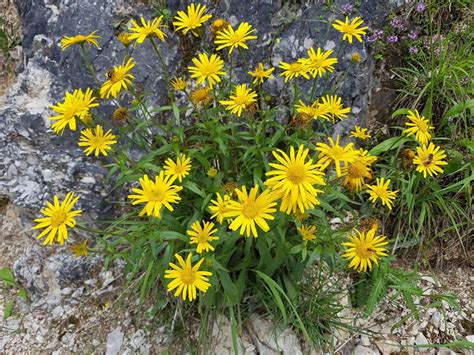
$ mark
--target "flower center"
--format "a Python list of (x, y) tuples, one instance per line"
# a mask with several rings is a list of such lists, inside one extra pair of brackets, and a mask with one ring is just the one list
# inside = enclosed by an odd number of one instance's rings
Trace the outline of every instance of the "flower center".
[(156, 202), (160, 202), (164, 199), (165, 195), (165, 191), (164, 189), (156, 188), (154, 189), (152, 189), (149, 194), (149, 201)]
[(348, 168), (348, 173), (349, 177), (354, 179), (357, 178), (362, 178), (366, 176), (366, 170), (367, 170), (366, 166), (362, 163), (358, 161), (355, 162), (350, 164)]
[(244, 37), (244, 34), (242, 34), (235, 32), (237, 33), (235, 33), (229, 37), (229, 42), (236, 44), (242, 42)]
[(359, 258), (363, 259), (367, 259), (375, 252), (368, 243), (362, 242), (360, 242), (356, 247), (356, 253)]
[(289, 68), (289, 71), (294, 73), (298, 73), (304, 70), (302, 63), (292, 63)]
[(50, 218), (51, 218), (51, 226), (54, 228), (56, 228), (60, 226), (65, 222), (67, 218), (67, 213), (62, 210), (58, 210), (52, 214)]
[(200, 233), (197, 236), (198, 242), (200, 243), (204, 243), (208, 242), (209, 238), (209, 235), (205, 232), (204, 231)]
[(297, 166), (292, 166), (287, 172), (287, 178), (294, 184), (299, 184), (304, 181), (306, 176), (306, 172), (303, 166), (299, 165)]
[(183, 173), (185, 169), (183, 168), (185, 167), (179, 164), (176, 164), (173, 168), (173, 172), (177, 175), (181, 174)]
[(243, 208), (242, 213), (245, 217), (249, 219), (253, 219), (256, 215), (257, 216), (259, 211), (257, 205), (253, 202), (248, 202), (244, 204)]
[(194, 283), (195, 279), (195, 271), (190, 268), (185, 268), (187, 269), (183, 269), (181, 272), (180, 278), (183, 283), (187, 285), (191, 285)]
[(104, 139), (103, 137), (99, 137), (95, 136), (97, 137), (93, 137), (90, 141), (91, 146), (96, 147), (102, 147), (104, 143)]
[(205, 75), (209, 76), (214, 74), (216, 73), (216, 69), (215, 68), (214, 63), (210, 63), (201, 67), (202, 74)]
[(356, 33), (354, 26), (350, 25), (344, 25), (342, 28), (343, 32), (349, 35), (354, 35), (355, 31)]
[(379, 196), (382, 199), (388, 199), (388, 194), (386, 189), (382, 188), (377, 186), (374, 190), (375, 195)]
[(427, 126), (426, 122), (421, 120), (417, 122), (417, 126), (419, 130), (420, 131), (424, 133), (426, 133), (428, 129), (428, 124)]
[(345, 154), (345, 150), (342, 147), (338, 146), (334, 146), (329, 150), (328, 155), (330, 155), (331, 156), (333, 160), (343, 160)]
[(242, 95), (240, 96), (236, 96), (234, 99), (235, 104), (238, 105), (242, 105), (246, 106), (247, 102), (248, 104), (248, 99), (246, 95)]
[(121, 81), (123, 78), (123, 73), (121, 71), (117, 71), (117, 69), (115, 69), (111, 74), (110, 81), (114, 83)]

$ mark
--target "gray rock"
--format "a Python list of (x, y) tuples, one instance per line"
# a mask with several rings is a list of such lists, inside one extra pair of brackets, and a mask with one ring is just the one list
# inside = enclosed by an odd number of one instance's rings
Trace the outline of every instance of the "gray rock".
[(362, 346), (364, 345), (357, 345), (353, 350), (352, 354), (357, 355), (379, 355), (379, 352), (372, 349), (373, 348)]
[(280, 354), (297, 355), (302, 354), (301, 346), (295, 333), (291, 329), (282, 327), (274, 324), (269, 318), (260, 318), (257, 314), (252, 314), (249, 319), (249, 330), (253, 335), (254, 341), (257, 345), (260, 354), (264, 353), (267, 354)]
[(429, 344), (429, 342), (426, 337), (425, 337), (423, 333), (419, 332), (415, 339), (415, 344), (418, 345), (425, 345)]
[[(219, 314), (214, 321), (211, 328), (210, 353), (219, 354), (232, 354), (236, 353), (234, 349), (230, 321), (225, 317)], [(255, 346), (246, 339), (243, 336), (239, 335), (237, 342), (238, 349), (237, 350), (239, 354), (256, 354)]]
[(122, 332), (120, 327), (118, 327), (108, 334), (107, 338), (106, 351), (106, 355), (114, 355), (119, 354), (121, 348), (123, 343), (124, 338), (124, 334)]

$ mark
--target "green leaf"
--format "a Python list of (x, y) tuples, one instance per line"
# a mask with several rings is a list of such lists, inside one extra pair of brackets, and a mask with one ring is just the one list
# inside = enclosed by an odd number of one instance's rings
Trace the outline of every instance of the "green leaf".
[(3, 319), (5, 320), (11, 316), (13, 312), (14, 304), (15, 304), (13, 300), (9, 300), (5, 305), (3, 315)]
[(391, 117), (393, 118), (400, 115), (407, 115), (410, 110), (406, 108), (401, 108), (392, 113)]
[(183, 185), (184, 187), (200, 196), (205, 199), (207, 197), (206, 193), (199, 188), (195, 183), (190, 181), (186, 181)]
[(396, 149), (409, 140), (408, 139), (407, 137), (400, 136), (396, 136), (398, 137), (392, 137), (382, 142), (376, 146), (372, 148), (369, 152), (371, 155), (377, 156), (384, 152), (391, 150)]
[(12, 287), (16, 287), (17, 286), (14, 276), (12, 272), (8, 267), (5, 267), (0, 269), (0, 279), (8, 285)]

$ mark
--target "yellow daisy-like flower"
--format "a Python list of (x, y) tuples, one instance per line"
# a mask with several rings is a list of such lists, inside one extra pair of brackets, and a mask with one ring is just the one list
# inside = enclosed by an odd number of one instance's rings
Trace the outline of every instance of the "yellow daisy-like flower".
[(315, 100), (311, 105), (311, 106), (306, 105), (302, 100), (299, 100), (299, 103), (295, 105), (295, 107), (298, 113), (307, 115), (313, 119), (316, 119), (321, 118), (326, 120), (330, 120), (327, 106), (319, 102), (319, 100)]
[(321, 78), (326, 72), (334, 72), (334, 64), (338, 63), (338, 58), (332, 58), (328, 57), (333, 53), (333, 50), (329, 50), (324, 52), (319, 47), (316, 53), (312, 47), (308, 51), (307, 69), (315, 78), (318, 74)]
[(80, 243), (76, 243), (70, 246), (69, 249), (76, 257), (83, 257), (81, 256), (87, 257), (88, 254), (87, 243), (89, 241), (85, 240), (84, 241)]
[(207, 80), (208, 84), (211, 89), (217, 83), (221, 81), (220, 75), (221, 76), (225, 74), (222, 70), (224, 66), (223, 60), (217, 55), (213, 53), (210, 57), (205, 53), (198, 54), (199, 59), (193, 58), (192, 60), (195, 66), (189, 66), (188, 68), (191, 73), (191, 77), (196, 79), (198, 84), (200, 84)]
[(302, 239), (306, 244), (308, 241), (312, 241), (316, 239), (317, 238), (316, 233), (317, 228), (313, 225), (302, 225), (301, 227), (297, 228), (302, 237)]
[(38, 240), (47, 235), (46, 239), (44, 240), (43, 245), (49, 244), (52, 245), (55, 238), (57, 235), (57, 240), (62, 246), (68, 238), (68, 227), (73, 228), (76, 224), (75, 217), (80, 216), (83, 210), (71, 210), (79, 199), (79, 195), (75, 197), (73, 192), (69, 192), (64, 200), (60, 203), (57, 195), (54, 196), (53, 203), (47, 202), (47, 207), (40, 212), (46, 217), (36, 219), (33, 221), (39, 223), (31, 229), (45, 229), (37, 236)]
[(367, 191), (370, 195), (369, 199), (372, 203), (376, 203), (377, 199), (381, 200), (383, 206), (387, 206), (391, 210), (393, 206), (393, 201), (396, 197), (398, 190), (394, 191), (388, 190), (391, 180), (389, 179), (385, 180), (384, 178), (376, 178), (376, 185), (367, 185)]
[(205, 5), (197, 4), (197, 6), (193, 3), (187, 6), (187, 13), (183, 11), (178, 11), (176, 16), (174, 18), (175, 21), (173, 23), (176, 31), (182, 31), (186, 35), (190, 30), (194, 36), (198, 36), (198, 34), (195, 30), (203, 25), (203, 23), (212, 18), (212, 15), (203, 13), (207, 10)]
[(174, 179), (178, 179), (179, 182), (182, 182), (183, 178), (190, 174), (191, 166), (191, 159), (184, 154), (182, 154), (177, 158), (176, 162), (169, 158), (165, 161), (164, 171), (167, 176), (171, 175)]
[(341, 98), (335, 95), (327, 95), (324, 97), (322, 97), (322, 105), (326, 106), (327, 111), (332, 117), (333, 123), (335, 122), (335, 118), (337, 118), (341, 120), (347, 118), (347, 114), (351, 111), (349, 107), (345, 108), (343, 107)]
[(155, 37), (159, 39), (164, 43), (166, 35), (161, 29), (164, 27), (161, 23), (163, 19), (163, 15), (159, 17), (152, 20), (154, 21), (149, 20), (147, 21), (142, 17), (140, 18), (142, 26), (141, 26), (134, 20), (131, 21), (132, 25), (128, 30), (132, 32), (130, 36), (130, 40), (136, 40), (136, 43), (141, 44), (146, 38), (150, 38), (152, 41)]
[(74, 132), (76, 129), (76, 117), (82, 120), (86, 120), (90, 109), (100, 105), (94, 102), (97, 98), (92, 95), (93, 91), (88, 87), (84, 94), (81, 89), (76, 89), (71, 93), (67, 92), (64, 97), (64, 101), (50, 107), (53, 110), (58, 113), (58, 115), (49, 117), (49, 120), (56, 121), (52, 126), (54, 133), (61, 135), (67, 126)]
[(353, 161), (346, 164), (342, 167), (342, 174), (344, 177), (343, 185), (347, 186), (351, 190), (360, 191), (365, 183), (365, 179), (372, 179), (372, 171), (370, 166), (377, 158), (373, 156), (370, 156), (368, 151), (360, 149), (357, 156)]
[(307, 60), (303, 59), (298, 59), (297, 61), (292, 63), (280, 62), (278, 66), (279, 68), (284, 70), (283, 72), (278, 75), (281, 76), (285, 76), (285, 83), (289, 80), (293, 79), (294, 78), (298, 78), (300, 75), (307, 79), (309, 79), (307, 64)]
[(203, 250), (207, 252), (209, 250), (213, 251), (216, 249), (209, 243), (215, 240), (219, 240), (219, 237), (213, 235), (218, 231), (214, 227), (214, 223), (210, 222), (203, 222), (201, 227), (201, 222), (197, 221), (191, 225), (191, 230), (188, 230), (187, 233), (190, 237), (190, 244), (197, 244), (196, 253), (201, 254)]
[(343, 147), (344, 146), (339, 145), (340, 136), (338, 134), (335, 143), (331, 137), (328, 138), (330, 145), (322, 143), (317, 143), (317, 147), (315, 149), (320, 152), (320, 156), (317, 163), (320, 167), (321, 170), (325, 170), (333, 161), (335, 166), (335, 167), (338, 178), (342, 176), (341, 167), (341, 163), (347, 163), (352, 162), (356, 159), (358, 152), (353, 150), (353, 143), (350, 143)]
[(87, 35), (77, 35), (72, 37), (64, 36), (61, 41), (61, 43), (62, 51), (75, 44), (84, 45), (82, 44), (87, 43), (90, 47), (93, 43), (97, 48), (99, 48), (99, 44), (96, 39), (101, 38), (101, 37), (94, 34), (98, 31), (94, 31)]
[(212, 276), (212, 273), (207, 271), (200, 271), (199, 268), (204, 261), (203, 257), (196, 265), (192, 266), (192, 255), (190, 252), (185, 261), (179, 254), (175, 254), (175, 258), (178, 260), (179, 266), (172, 263), (168, 263), (172, 270), (166, 270), (165, 273), (164, 278), (169, 279), (174, 279), (167, 286), (168, 293), (176, 289), (174, 296), (177, 297), (182, 297), (183, 300), (193, 301), (197, 296), (197, 289), (204, 293), (206, 292), (211, 285), (209, 282), (209, 276)]
[(198, 88), (191, 92), (190, 96), (190, 100), (196, 105), (200, 106), (204, 106), (210, 102), (211, 100), (210, 92), (210, 88), (208, 87), (201, 87), (203, 88)]
[(132, 84), (131, 79), (136, 78), (128, 72), (136, 65), (133, 58), (129, 58), (127, 62), (122, 64), (115, 67), (110, 68), (105, 75), (109, 79), (101, 85), (100, 92), (101, 98), (110, 98), (108, 97), (116, 98), (122, 89), (127, 90), (130, 85)]
[(378, 259), (383, 256), (388, 256), (388, 251), (384, 246), (388, 244), (385, 236), (375, 236), (376, 229), (372, 228), (366, 232), (360, 232), (356, 229), (354, 230), (356, 234), (349, 236), (349, 241), (341, 244), (348, 247), (342, 256), (344, 259), (351, 260), (347, 268), (352, 268), (360, 272), (370, 271), (373, 267), (372, 263), (378, 264)]
[(256, 102), (257, 93), (251, 89), (245, 84), (236, 85), (233, 95), (230, 95), (230, 100), (224, 100), (218, 101), (223, 105), (228, 106), (225, 108), (240, 117), (242, 112), (242, 111), (249, 107), (252, 103)]
[(119, 33), (118, 33), (116, 37), (125, 47), (129, 46), (132, 41), (131, 36), (132, 34), (128, 32), (123, 31)]
[(422, 144), (427, 145), (430, 140), (432, 136), (430, 132), (434, 127), (430, 125), (429, 120), (419, 114), (417, 110), (412, 111), (410, 110), (407, 116), (409, 121), (405, 124), (408, 128), (402, 132), (408, 136), (415, 135), (416, 139)]
[(187, 87), (187, 81), (180, 77), (176, 78), (175, 77), (172, 81), (171, 79), (171, 85), (174, 91), (184, 91)]
[(222, 18), (218, 18), (211, 24), (210, 29), (211, 33), (214, 35), (218, 33), (220, 31), (226, 28), (230, 25), (228, 21)]
[(230, 196), (226, 194), (222, 197), (220, 193), (216, 193), (217, 199), (218, 200), (211, 200), (211, 205), (209, 206), (209, 210), (210, 210), (212, 214), (211, 219), (217, 218), (218, 223), (222, 223), (224, 219), (224, 214), (228, 211), (228, 207), (230, 199), (231, 199)]
[(254, 77), (253, 84), (263, 84), (265, 78), (270, 78), (271, 74), (276, 69), (272, 67), (270, 68), (265, 70), (264, 66), (262, 63), (258, 63), (258, 64), (253, 71), (247, 73), (253, 77)]
[(371, 138), (371, 134), (370, 136), (367, 132), (368, 129), (366, 128), (361, 128), (361, 127), (357, 125), (354, 127), (354, 131), (352, 131), (350, 132), (350, 136), (364, 140)]
[(358, 52), (352, 52), (350, 55), (351, 61), (355, 63), (358, 63), (362, 61), (362, 57), (360, 53)]
[(429, 143), (428, 147), (424, 144), (420, 147), (416, 147), (417, 153), (413, 160), (413, 164), (416, 165), (416, 170), (424, 175), (425, 179), (429, 173), (429, 176), (434, 176), (438, 174), (443, 172), (442, 166), (449, 164), (444, 159), (446, 158), (446, 154), (444, 150), (440, 150), (440, 146), (436, 146), (432, 143)]
[(241, 48), (249, 49), (245, 42), (249, 40), (257, 39), (257, 36), (251, 34), (255, 31), (250, 24), (246, 22), (240, 23), (238, 28), (234, 31), (231, 25), (224, 29), (218, 32), (216, 36), (215, 43), (218, 47), (217, 46), (216, 50), (220, 50), (227, 47), (230, 47), (229, 54), (231, 54), (234, 48), (243, 47)]
[(212, 167), (208, 169), (207, 174), (208, 176), (212, 178), (216, 176), (217, 176), (218, 172), (218, 170), (214, 167)]
[(325, 185), (324, 174), (320, 172), (316, 164), (314, 164), (312, 159), (307, 159), (310, 150), (301, 144), (296, 154), (293, 146), (290, 147), (290, 154), (288, 155), (284, 152), (280, 150), (273, 151), (272, 154), (278, 162), (269, 164), (274, 170), (267, 172), (265, 176), (272, 176), (265, 181), (265, 185), (270, 187), (277, 196), (281, 196), (282, 202), (280, 209), (288, 214), (294, 213), (298, 210), (302, 213), (318, 205), (317, 194), (323, 191), (315, 189), (314, 185)]
[(252, 234), (256, 239), (258, 236), (256, 225), (265, 232), (271, 230), (266, 220), (274, 220), (272, 213), (276, 212), (276, 206), (275, 197), (269, 189), (264, 191), (259, 196), (258, 193), (259, 186), (255, 185), (248, 194), (246, 187), (244, 185), (241, 190), (239, 189), (235, 190), (239, 201), (229, 200), (227, 207), (228, 212), (223, 213), (223, 217), (229, 217), (234, 218), (229, 227), (235, 231), (239, 229), (240, 236), (245, 234), (248, 238)]
[(181, 199), (177, 193), (183, 188), (182, 186), (172, 185), (176, 178), (170, 175), (166, 176), (162, 170), (159, 175), (155, 177), (155, 181), (149, 180), (148, 176), (145, 174), (139, 181), (142, 188), (133, 188), (132, 190), (135, 194), (128, 195), (128, 198), (133, 200), (132, 205), (144, 203), (146, 204), (138, 216), (146, 215), (161, 218), (161, 209), (164, 205), (170, 212), (174, 210), (171, 203), (177, 204)]
[(333, 25), (335, 29), (343, 34), (343, 40), (348, 40), (351, 45), (354, 37), (360, 42), (362, 43), (362, 35), (365, 35), (368, 27), (364, 26), (365, 27), (360, 27), (364, 22), (360, 17), (356, 17), (349, 22), (349, 19), (346, 15), (345, 22), (344, 22), (337, 19)]
[(104, 134), (103, 128), (100, 124), (95, 127), (95, 131), (89, 128), (85, 129), (81, 131), (81, 136), (78, 145), (82, 147), (87, 147), (83, 150), (87, 157), (94, 152), (95, 156), (101, 154), (107, 157), (108, 153), (107, 152), (111, 149), (111, 145), (117, 143), (116, 136), (111, 133), (111, 130), (109, 130)]

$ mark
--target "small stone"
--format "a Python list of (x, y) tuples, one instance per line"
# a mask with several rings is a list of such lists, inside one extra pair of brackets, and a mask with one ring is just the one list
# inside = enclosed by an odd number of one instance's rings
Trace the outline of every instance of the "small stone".
[(470, 342), (474, 343), (474, 335), (468, 335), (467, 337), (466, 335), (466, 340)]
[(415, 340), (415, 344), (418, 345), (425, 345), (429, 344), (428, 340), (426, 338), (423, 333), (420, 332), (416, 337)]
[(379, 355), (379, 352), (372, 349), (368, 347), (366, 347), (362, 345), (357, 345), (353, 350), (353, 354), (356, 355)]
[(361, 335), (360, 340), (361, 340), (361, 344), (364, 346), (368, 347), (372, 344), (371, 343), (368, 336), (366, 335)]
[(456, 352), (453, 351), (447, 348), (439, 348), (437, 352), (437, 355), (456, 355)]
[(118, 327), (108, 334), (107, 338), (106, 351), (106, 355), (114, 355), (119, 354), (121, 348), (123, 343), (124, 335), (122, 332), (120, 327)]

